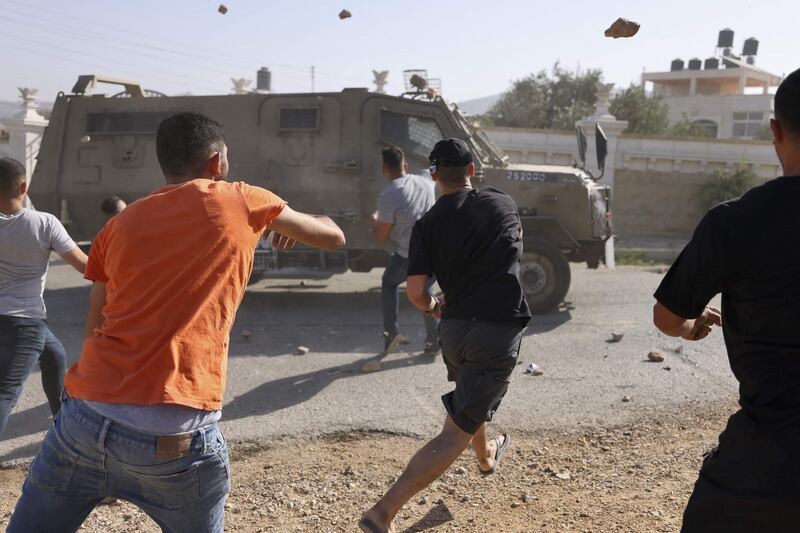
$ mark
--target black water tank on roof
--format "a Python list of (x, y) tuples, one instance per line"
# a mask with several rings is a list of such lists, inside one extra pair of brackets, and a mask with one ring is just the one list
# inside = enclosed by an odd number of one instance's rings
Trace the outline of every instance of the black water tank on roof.
[(734, 34), (733, 30), (727, 28), (720, 31), (718, 41), (717, 47), (722, 48), (729, 48), (733, 46), (733, 42)]
[(719, 68), (719, 60), (714, 57), (710, 57), (712, 58), (707, 58), (704, 63), (704, 69), (707, 70), (715, 70)]
[(684, 69), (684, 61), (681, 59), (675, 59), (671, 62), (671, 66), (670, 70), (673, 71), (680, 71)]
[(702, 61), (698, 58), (694, 58), (688, 61), (688, 69), (691, 70), (700, 70), (702, 67)]
[(757, 55), (759, 43), (758, 39), (752, 38), (748, 38), (744, 43), (742, 55), (745, 56), (753, 56)]
[(269, 69), (263, 66), (257, 73), (257, 90), (262, 91), (271, 91), (271, 73)]

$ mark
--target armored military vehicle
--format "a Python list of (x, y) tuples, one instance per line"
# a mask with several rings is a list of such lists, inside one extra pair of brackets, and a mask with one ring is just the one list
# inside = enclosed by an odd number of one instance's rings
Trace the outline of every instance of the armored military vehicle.
[[(255, 254), (254, 276), (344, 272), (348, 269), (361, 272), (386, 265), (387, 253), (372, 237), (369, 218), (376, 208), (377, 196), (387, 183), (381, 173), (381, 147), (394, 144), (404, 149), (412, 169), (426, 168), (431, 147), (443, 137), (460, 137), (470, 145), (476, 160), (478, 186), (494, 186), (512, 195), (519, 206), (524, 230), (523, 283), (534, 310), (549, 310), (561, 303), (570, 285), (569, 261), (584, 262), (595, 269), (603, 258), (605, 243), (611, 236), (608, 187), (598, 186), (588, 172), (576, 167), (509, 164), (507, 156), (465, 115), (439, 97), (394, 96), (350, 88), (337, 93), (291, 94), (260, 94), (168, 97), (144, 90), (135, 82), (82, 75), (70, 94), (59, 93), (43, 138), (30, 193), (36, 207), (60, 217), (76, 240), (91, 240), (105, 222), (99, 206), (105, 197), (116, 194), (130, 203), (164, 184), (155, 152), (155, 130), (161, 120), (177, 112), (193, 111), (205, 114), (224, 124), (231, 162), (230, 177), (273, 190), (298, 210), (329, 215), (344, 229), (348, 244), (341, 252), (322, 252), (303, 248), (278, 252), (265, 239)], [(119, 94), (95, 94), (97, 82), (116, 83), (125, 87)]]

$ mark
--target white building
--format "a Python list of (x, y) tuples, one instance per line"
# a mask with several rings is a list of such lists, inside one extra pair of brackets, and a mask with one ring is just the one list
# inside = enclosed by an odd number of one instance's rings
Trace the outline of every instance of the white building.
[[(767, 126), (773, 111), (773, 91), (782, 81), (781, 77), (762, 70), (753, 64), (758, 45), (755, 39), (747, 39), (743, 52), (748, 52), (744, 59), (737, 58), (730, 53), (733, 31), (723, 30), (720, 34), (720, 55), (705, 60), (691, 59), (685, 69), (683, 60), (673, 60), (670, 72), (646, 72), (641, 75), (642, 85), (652, 84), (653, 94), (659, 96), (668, 107), (670, 125), (680, 121), (686, 116), (692, 122), (704, 126), (718, 139), (752, 139)], [(729, 42), (724, 42), (724, 32), (730, 32)]]

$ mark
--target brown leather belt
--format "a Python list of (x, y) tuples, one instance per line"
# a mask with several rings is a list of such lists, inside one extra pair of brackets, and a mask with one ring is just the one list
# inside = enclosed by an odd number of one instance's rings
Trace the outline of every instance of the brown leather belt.
[(156, 450), (155, 455), (158, 460), (178, 459), (190, 455), (192, 439), (192, 433), (167, 436), (158, 436), (156, 442)]

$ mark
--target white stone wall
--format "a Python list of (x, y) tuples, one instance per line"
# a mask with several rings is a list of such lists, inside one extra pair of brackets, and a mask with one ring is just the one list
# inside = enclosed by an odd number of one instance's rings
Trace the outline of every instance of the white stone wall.
[[(703, 213), (696, 200), (696, 190), (703, 183), (709, 180), (714, 170), (733, 171), (739, 163), (750, 166), (761, 180), (773, 179), (781, 174), (781, 167), (770, 142), (722, 140), (692, 140), (621, 135), (617, 140), (616, 149), (606, 164), (614, 166), (616, 177), (612, 186), (612, 206), (616, 233), (624, 238), (633, 238), (657, 236), (688, 238)], [(570, 164), (578, 158), (575, 135), (569, 132), (505, 128), (491, 128), (486, 130), (490, 138), (506, 151), (511, 163)]]
[[(761, 178), (773, 178), (780, 175), (780, 166), (771, 143), (765, 142), (726, 140), (690, 140), (671, 138), (645, 137), (630, 135), (623, 135), (619, 138), (614, 163), (615, 169), (652, 170), (697, 174), (707, 173), (719, 168), (733, 169), (739, 163), (750, 165)], [(571, 165), (577, 158), (577, 143), (575, 135), (570, 132), (511, 128), (487, 128), (486, 132), (509, 156), (511, 162), (522, 163)]]

